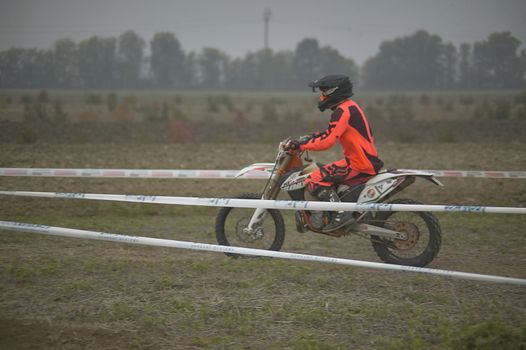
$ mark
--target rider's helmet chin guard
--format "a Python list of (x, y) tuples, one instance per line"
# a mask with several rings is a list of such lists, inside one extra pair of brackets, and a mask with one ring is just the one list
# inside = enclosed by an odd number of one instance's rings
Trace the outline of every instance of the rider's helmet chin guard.
[(335, 108), (340, 103), (353, 95), (353, 85), (348, 76), (342, 75), (329, 75), (309, 83), (308, 87), (311, 87), (313, 92), (316, 92), (316, 88), (320, 90), (320, 99), (318, 103), (318, 108), (322, 112), (328, 108)]

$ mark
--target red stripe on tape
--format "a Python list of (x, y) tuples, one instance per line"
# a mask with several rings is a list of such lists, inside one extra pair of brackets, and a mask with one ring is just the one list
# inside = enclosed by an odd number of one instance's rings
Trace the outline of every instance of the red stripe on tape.
[(55, 170), (53, 173), (54, 175), (59, 176), (72, 176), (77, 175), (77, 171), (71, 170)]
[(104, 171), (102, 174), (102, 176), (114, 177), (119, 176), (124, 176), (127, 174), (123, 171)]
[(152, 171), (151, 175), (154, 177), (173, 177), (173, 173), (169, 171)]
[(463, 172), (459, 171), (443, 171), (443, 176), (463, 176)]
[(11, 169), (13, 170), (6, 170), (5, 173), (7, 175), (27, 175), (29, 171), (20, 169), (21, 170), (15, 169)]
[(505, 174), (502, 172), (485, 172), (485, 176), (488, 177), (505, 177)]

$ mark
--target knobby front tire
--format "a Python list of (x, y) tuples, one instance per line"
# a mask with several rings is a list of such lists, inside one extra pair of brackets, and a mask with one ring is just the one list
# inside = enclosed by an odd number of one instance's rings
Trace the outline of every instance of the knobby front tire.
[[(247, 235), (243, 233), (243, 228), (247, 227), (249, 221), (255, 211), (253, 208), (244, 208), (222, 207), (219, 211), (216, 217), (215, 226), (215, 232), (217, 241), (220, 245), (279, 251), (283, 244), (285, 236), (285, 226), (283, 218), (279, 210), (271, 209), (267, 209), (268, 212), (262, 223), (263, 237), (255, 238)], [(260, 199), (261, 195), (254, 193), (245, 193), (234, 198), (241, 199)], [(241, 254), (225, 253), (228, 257), (241, 257)]]

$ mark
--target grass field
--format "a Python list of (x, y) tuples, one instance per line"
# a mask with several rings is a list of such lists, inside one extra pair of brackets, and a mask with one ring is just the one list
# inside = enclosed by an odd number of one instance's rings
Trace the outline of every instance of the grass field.
[[(526, 290), (522, 287), (332, 265), (273, 259), (230, 259), (222, 254), (137, 246), (0, 231), (0, 349), (314, 349), (520, 349), (526, 347)], [(62, 142), (53, 142), (49, 136), (29, 142), (15, 142), (29, 125), (7, 122), (15, 136), (10, 143), (5, 128), (0, 146), (0, 167), (144, 168), (191, 169), (238, 169), (252, 162), (272, 162), (279, 136), (264, 143), (245, 142), (128, 143)], [(214, 243), (214, 208), (4, 197), (0, 205), (0, 219), (134, 235)], [(526, 245), (524, 216), (438, 213), (443, 232), (442, 250), (430, 266), (434, 268), (526, 278)], [(423, 141), (419, 137), (425, 130), (412, 130), (418, 138), (401, 140), (377, 131), (378, 149), (388, 168), (492, 170), (526, 170), (526, 142), (519, 136), (525, 132), (521, 120), (515, 114), (502, 121), (516, 126), (510, 141), (506, 129), (493, 128), (472, 141), (462, 139)], [(229, 197), (242, 192), (260, 192), (263, 182), (256, 180), (190, 180), (13, 178), (0, 178), (0, 188), (16, 190)], [(525, 207), (526, 187), (522, 180), (444, 178), (445, 189), (420, 180), (400, 195), (431, 204), (462, 204)], [(369, 242), (359, 237), (332, 238), (311, 233), (301, 234), (294, 230), (292, 212), (283, 212), (287, 227), (284, 251), (378, 261)], [(337, 149), (315, 155), (318, 161), (325, 162), (339, 158)], [(199, 103), (195, 108), (208, 108)]]

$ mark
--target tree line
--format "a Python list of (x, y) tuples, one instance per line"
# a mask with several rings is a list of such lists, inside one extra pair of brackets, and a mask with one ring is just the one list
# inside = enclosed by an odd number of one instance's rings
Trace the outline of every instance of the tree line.
[(308, 82), (327, 74), (348, 74), (356, 84), (368, 89), (400, 90), (471, 89), (516, 89), (526, 87), (526, 50), (519, 51), (521, 41), (508, 32), (499, 32), (489, 35), (487, 39), (473, 44), (461, 44), (459, 48), (450, 43), (445, 43), (439, 36), (420, 30), (411, 35), (384, 42), (380, 45), (378, 53), (367, 60), (361, 68), (350, 58), (343, 56), (335, 47), (321, 46), (316, 39), (307, 38), (298, 43), (294, 50), (278, 51), (267, 49), (247, 53), (244, 57), (233, 58), (216, 48), (207, 47), (198, 52), (186, 52), (173, 32), (157, 32), (147, 45), (146, 41), (133, 31), (127, 31), (117, 37), (104, 37), (94, 36), (79, 42), (68, 39), (57, 40), (51, 49), (13, 48), (0, 52), (0, 88), (113, 89), (136, 89), (147, 88), (170, 89), (240, 89), (249, 90), (304, 89)]

